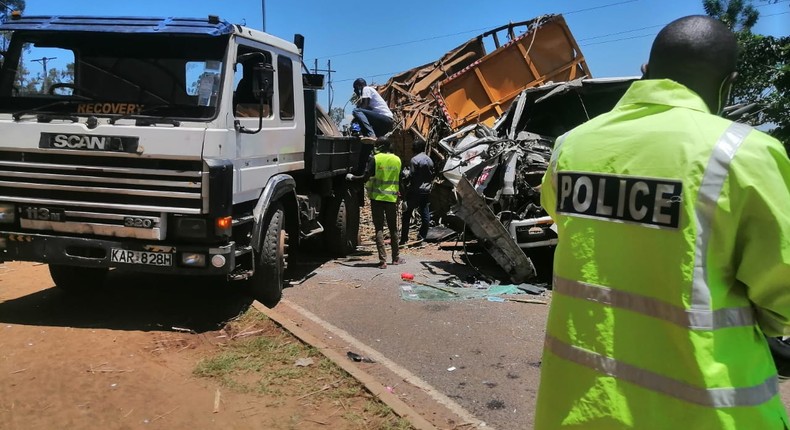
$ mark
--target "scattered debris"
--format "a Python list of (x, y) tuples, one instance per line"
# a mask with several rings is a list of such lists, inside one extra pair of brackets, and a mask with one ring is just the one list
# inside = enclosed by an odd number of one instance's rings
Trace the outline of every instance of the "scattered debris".
[(332, 388), (336, 388), (340, 385), (339, 384), (340, 381), (336, 381), (332, 383), (325, 385), (320, 389), (306, 394), (297, 398), (297, 400), (300, 400), (315, 394), (326, 391)]
[(456, 370), (457, 368), (454, 366), (449, 368), (448, 367), (447, 371), (451, 372)]
[(218, 413), (220, 409), (221, 395), (221, 391), (217, 388), (215, 392), (214, 402), (213, 413)]
[(529, 294), (538, 295), (543, 294), (546, 290), (546, 286), (541, 286), (524, 283), (521, 284), (516, 286), (516, 288)]
[(300, 279), (298, 280), (289, 281), (289, 285), (294, 286), (299, 285), (306, 281), (306, 280), (311, 278), (317, 274), (318, 273), (314, 271), (309, 273)]
[(295, 361), (295, 366), (300, 367), (306, 367), (311, 365), (315, 363), (313, 359), (308, 357), (309, 358), (300, 358)]
[(154, 422), (165, 417), (166, 416), (170, 414), (176, 410), (180, 407), (180, 405), (163, 414), (157, 416), (150, 421), (150, 422)]
[(518, 302), (522, 303), (539, 304), (547, 305), (548, 303), (547, 301), (543, 301), (531, 299), (523, 299), (517, 298), (505, 297), (504, 299), (508, 301)]
[(347, 355), (349, 359), (356, 362), (375, 363), (373, 359), (366, 357), (360, 355), (350, 351), (349, 352), (348, 350)]
[(258, 329), (260, 330), (256, 330), (248, 332), (244, 332), (231, 336), (231, 339), (235, 339), (237, 338), (255, 335), (261, 333), (265, 331), (265, 329)]

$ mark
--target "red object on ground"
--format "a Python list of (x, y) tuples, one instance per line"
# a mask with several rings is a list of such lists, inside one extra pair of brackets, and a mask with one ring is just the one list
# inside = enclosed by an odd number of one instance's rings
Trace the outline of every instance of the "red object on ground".
[(414, 279), (414, 275), (410, 273), (404, 272), (401, 275), (402, 280), (406, 280), (410, 281)]

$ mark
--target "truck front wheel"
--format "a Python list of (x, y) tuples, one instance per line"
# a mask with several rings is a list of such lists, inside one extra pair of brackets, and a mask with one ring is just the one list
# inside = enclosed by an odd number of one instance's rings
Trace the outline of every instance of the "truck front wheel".
[(286, 265), (287, 234), (284, 228), (284, 210), (282, 204), (278, 202), (272, 205), (265, 219), (264, 229), (264, 235), (260, 251), (255, 263), (254, 275), (248, 281), (250, 290), (253, 297), (267, 307), (272, 309), (281, 299), (284, 280), (284, 272)]
[(97, 268), (79, 267), (60, 265), (49, 265), (49, 269), (51, 277), (57, 287), (68, 292), (87, 292), (98, 289), (103, 285), (108, 272), (108, 268)]

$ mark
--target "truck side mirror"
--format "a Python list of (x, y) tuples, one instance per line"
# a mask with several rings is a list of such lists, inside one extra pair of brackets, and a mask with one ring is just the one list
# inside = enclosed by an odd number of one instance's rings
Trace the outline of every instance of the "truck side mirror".
[(274, 67), (269, 63), (256, 63), (254, 66), (254, 78), (257, 82), (257, 85), (253, 85), (254, 96), (258, 99), (270, 100), (274, 93)]

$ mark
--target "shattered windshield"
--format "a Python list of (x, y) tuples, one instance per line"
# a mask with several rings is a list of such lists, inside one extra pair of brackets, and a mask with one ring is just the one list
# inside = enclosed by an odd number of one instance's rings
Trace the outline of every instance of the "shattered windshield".
[(3, 56), (2, 79), (0, 83), (0, 112), (9, 113), (30, 112), (87, 115), (114, 117), (154, 116), (190, 119), (207, 119), (215, 116), (220, 94), (221, 73), (228, 37), (213, 37), (194, 35), (164, 35), (60, 32), (49, 33), (20, 31), (14, 34), (8, 49)]

